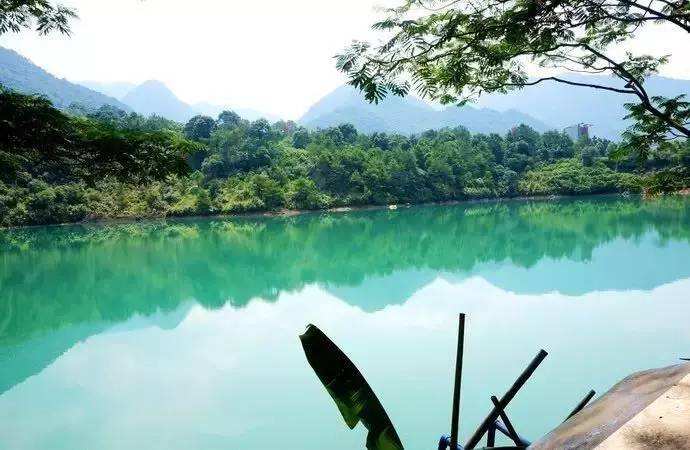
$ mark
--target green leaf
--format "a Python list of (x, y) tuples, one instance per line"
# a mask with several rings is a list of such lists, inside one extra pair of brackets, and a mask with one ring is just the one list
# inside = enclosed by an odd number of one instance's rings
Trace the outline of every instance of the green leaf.
[(368, 431), (366, 446), (367, 450), (403, 450), (403, 446), (392, 423), (380, 402), (371, 388), (355, 365), (319, 328), (310, 324), (304, 334), (300, 338), (305, 354), (310, 365), (334, 401), (347, 425), (352, 430), (360, 421)]

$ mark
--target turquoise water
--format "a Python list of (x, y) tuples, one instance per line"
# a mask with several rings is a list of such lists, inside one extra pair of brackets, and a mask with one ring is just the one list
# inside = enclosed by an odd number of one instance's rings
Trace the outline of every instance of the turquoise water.
[(534, 440), (559, 423), (591, 387), (601, 393), (631, 371), (676, 363), (678, 356), (690, 356), (690, 200), (667, 199), (650, 202), (612, 197), (575, 200), (489, 203), (328, 214), (309, 214), (288, 218), (198, 219), (148, 223), (53, 227), (0, 231), (0, 449), (364, 449), (364, 429), (347, 430), (335, 406), (305, 360), (298, 337), (309, 322), (318, 325), (353, 359), (379, 396), (407, 449), (434, 449), (439, 436), (449, 430), (457, 313), (468, 313), (461, 431), (466, 438), (489, 410), (489, 395), (502, 393), (541, 347), (551, 353), (508, 410), (519, 432)]

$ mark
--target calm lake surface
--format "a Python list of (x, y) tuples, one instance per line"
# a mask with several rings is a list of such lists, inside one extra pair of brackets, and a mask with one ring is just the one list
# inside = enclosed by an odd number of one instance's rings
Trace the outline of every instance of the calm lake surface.
[(201, 219), (147, 223), (35, 228), (0, 232), (0, 448), (5, 449), (345, 449), (364, 449), (365, 429), (347, 430), (334, 404), (305, 360), (298, 337), (309, 323), (316, 324), (346, 352), (364, 373), (389, 413), (407, 450), (434, 449), (440, 435), (449, 431), (457, 313), (468, 313), (461, 430), (466, 438), (489, 410), (489, 395), (502, 394), (541, 347), (551, 353), (508, 410), (519, 432), (533, 440), (558, 424), (591, 387), (602, 393), (620, 378), (636, 370), (675, 364), (679, 356), (690, 356), (690, 199), (676, 198), (645, 202), (638, 199), (593, 198), (575, 200), (489, 203), (270, 218)]

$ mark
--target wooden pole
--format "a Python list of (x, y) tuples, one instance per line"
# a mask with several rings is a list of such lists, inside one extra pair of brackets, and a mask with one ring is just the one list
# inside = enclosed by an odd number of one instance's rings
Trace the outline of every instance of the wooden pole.
[(451, 425), (451, 431), (450, 450), (457, 450), (458, 446), (459, 417), (461, 386), (464, 344), (465, 314), (459, 314), (457, 350), (456, 355), (455, 380), (454, 385), (452, 410)]

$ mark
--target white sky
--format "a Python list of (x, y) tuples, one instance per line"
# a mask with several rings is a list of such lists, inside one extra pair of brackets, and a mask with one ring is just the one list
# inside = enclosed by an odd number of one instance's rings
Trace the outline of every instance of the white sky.
[[(383, 3), (398, 4), (391, 0), (155, 0), (62, 0), (63, 4), (77, 7), (81, 18), (73, 24), (72, 38), (55, 35), (41, 38), (30, 32), (0, 37), (0, 45), (16, 50), (53, 74), (74, 81), (86, 80), (142, 82), (151, 78), (163, 81), (183, 100), (192, 103), (203, 101), (237, 107), (249, 107), (288, 118), (298, 118), (310, 105), (344, 82), (345, 78), (335, 70), (332, 57), (353, 39), (372, 38), (370, 26), (379, 16), (373, 8)], [(661, 73), (675, 78), (690, 78), (690, 58), (687, 51), (687, 34), (658, 29), (645, 34), (636, 44), (636, 49), (677, 55)]]

